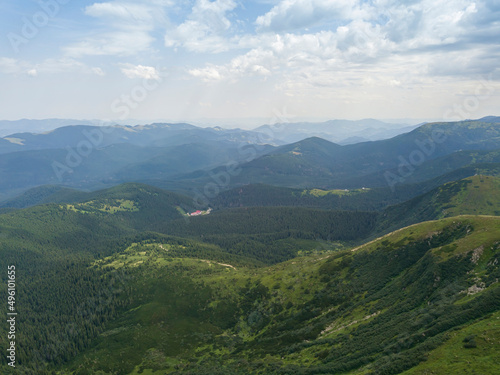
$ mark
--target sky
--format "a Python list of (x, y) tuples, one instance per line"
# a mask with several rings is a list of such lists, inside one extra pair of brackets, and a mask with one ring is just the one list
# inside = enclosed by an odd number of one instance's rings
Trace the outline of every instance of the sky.
[(500, 0), (467, 1), (463, 0), (256, 0), (252, 1), (220, 0), (175, 1), (171, 0), (117, 1), (100, 2), (81, 0), (2, 0), (0, 6), (0, 120), (56, 118), (95, 119), (125, 121), (129, 119), (187, 121), (203, 120), (224, 122), (258, 118), (264, 123), (293, 121), (297, 119), (429, 118), (451, 121), (500, 114)]

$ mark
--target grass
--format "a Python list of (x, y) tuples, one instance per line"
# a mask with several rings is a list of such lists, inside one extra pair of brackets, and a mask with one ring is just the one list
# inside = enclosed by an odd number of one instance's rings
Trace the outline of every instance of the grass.
[(500, 178), (496, 177), (478, 175), (464, 180), (470, 182), (458, 194), (451, 199), (444, 211), (446, 216), (452, 216), (468, 214), (475, 215), (479, 213), (483, 215), (500, 215)]
[(139, 209), (134, 201), (130, 200), (120, 199), (113, 199), (109, 200), (108, 204), (100, 202), (95, 201), (91, 201), (79, 204), (69, 204), (65, 205), (66, 209), (76, 212), (81, 213), (89, 213), (97, 211), (112, 214), (119, 212), (135, 212), (139, 211)]
[(301, 196), (307, 195), (311, 195), (317, 197), (321, 197), (329, 195), (345, 196), (349, 196), (356, 195), (362, 193), (366, 193), (370, 191), (372, 189), (367, 188), (364, 188), (360, 189), (338, 189), (328, 190), (316, 189), (306, 190), (302, 191)]
[[(412, 369), (403, 373), (405, 375), (437, 375), (460, 374), (475, 374), (479, 375), (494, 374), (500, 374), (500, 361), (498, 361), (498, 356), (500, 352), (500, 312), (497, 312), (488, 318), (476, 323), (467, 326), (459, 330), (451, 332), (448, 339), (443, 345), (429, 353), (427, 361), (424, 362)], [(465, 348), (466, 341), (469, 341), (473, 339), (477, 347), (469, 348)]]

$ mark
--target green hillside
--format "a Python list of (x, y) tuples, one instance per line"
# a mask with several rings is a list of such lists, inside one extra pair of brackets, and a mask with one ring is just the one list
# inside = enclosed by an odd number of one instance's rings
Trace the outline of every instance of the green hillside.
[(201, 259), (184, 260), (169, 253), (175, 246), (158, 243), (138, 243), (119, 253), (96, 262), (95, 267), (103, 272), (120, 270), (128, 275), (129, 288), (122, 297), (124, 305), (88, 349), (68, 365), (63, 373), (176, 374), (358, 374), (397, 374), (415, 367), (412, 374), (423, 374), (426, 370), (439, 368), (443, 356), (457, 357), (449, 368), (459, 373), (470, 367), (465, 359), (471, 357), (488, 375), (499, 371), (498, 363), (492, 360), (498, 345), (500, 289), (496, 280), (500, 275), (497, 259), (500, 255), (500, 218), (463, 216), (412, 226), (351, 251), (339, 252), (332, 255), (300, 258), (268, 268), (252, 270), (226, 263)]
[[(140, 184), (126, 184), (90, 193), (66, 191), (60, 202), (21, 209), (13, 209), (0, 214), (0, 268), (16, 265), (20, 320), (17, 341), (17, 363), (22, 374), (229, 374), (397, 374), (407, 371), (434, 371), (443, 362), (450, 371), (463, 371), (473, 359), (486, 372), (495, 373), (497, 364), (489, 358), (495, 353), (498, 324), (495, 313), (500, 309), (499, 268), (500, 218), (492, 216), (456, 216), (442, 219), (438, 214), (497, 214), (499, 178), (478, 176), (447, 184), (404, 205), (391, 207), (381, 221), (379, 212), (339, 211), (300, 207), (256, 207), (213, 210), (208, 216), (188, 217), (182, 213), (194, 209), (192, 198)], [(346, 198), (368, 195), (372, 191), (293, 190), (307, 199)], [(385, 220), (397, 228), (410, 221), (437, 214), (440, 220), (416, 224), (366, 244), (366, 239), (377, 234)], [(6, 293), (6, 273), (0, 275), (1, 293)], [(0, 365), (6, 370), (6, 357), (1, 358)], [(7, 325), (2, 325), (0, 335), (6, 335)], [(472, 359), (454, 362), (454, 356)], [(40, 195), (52, 196), (50, 187)], [(0, 341), (0, 350), (6, 350), (6, 342)]]
[(79, 193), (84, 194), (76, 190), (54, 185), (45, 185), (37, 187), (28, 190), (18, 196), (2, 202), (0, 202), (0, 207), (19, 208), (26, 208), (32, 206), (50, 203), (56, 203), (74, 200)]
[[(215, 212), (209, 215), (190, 218), (190, 220), (177, 220), (169, 222), (155, 229), (159, 232), (180, 237), (186, 237), (216, 245), (229, 253), (247, 256), (254, 258), (265, 264), (272, 264), (288, 260), (298, 255), (332, 248), (342, 248), (348, 244), (357, 243), (368, 237), (375, 227), (378, 219), (378, 213), (373, 212), (339, 211), (330, 211), (304, 208), (276, 207), (250, 207), (252, 208), (232, 209)], [(324, 246), (319, 246), (318, 242), (323, 243), (330, 241)]]
[(500, 216), (500, 177), (477, 175), (465, 179), (447, 183), (427, 193), (412, 199), (407, 202), (387, 208), (381, 216), (379, 223), (379, 230), (382, 228), (389, 230), (416, 223), (423, 221), (432, 220), (464, 214), (473, 215), (491, 215)]

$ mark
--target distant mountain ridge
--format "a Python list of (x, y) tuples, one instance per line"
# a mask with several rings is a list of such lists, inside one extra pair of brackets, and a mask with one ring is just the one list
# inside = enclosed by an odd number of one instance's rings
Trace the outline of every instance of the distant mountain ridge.
[(256, 128), (255, 131), (280, 139), (288, 143), (293, 143), (312, 136), (319, 137), (335, 143), (346, 145), (366, 141), (372, 141), (391, 138), (400, 134), (408, 132), (418, 127), (420, 125), (414, 125), (389, 123), (373, 119), (353, 120), (331, 120), (323, 122), (298, 122), (280, 123), (272, 125), (266, 125)]
[(21, 119), (19, 120), (0, 120), (0, 137), (8, 136), (10, 134), (26, 132), (39, 133), (50, 131), (61, 127), (79, 124), (80, 125), (96, 125), (101, 122), (97, 120), (86, 120), (64, 119), (42, 119), (38, 120), (32, 119)]
[[(486, 122), (479, 120), (450, 123), (435, 123), (423, 125), (413, 131), (385, 140), (341, 146), (316, 137), (309, 138), (289, 145), (282, 146), (263, 156), (241, 166), (242, 171), (234, 180), (234, 184), (263, 183), (273, 185), (302, 188), (309, 187), (348, 188), (355, 187), (392, 186), (405, 183), (407, 179), (413, 178), (412, 183), (420, 182), (426, 179), (426, 166), (441, 157), (446, 157), (455, 153), (469, 151), (486, 152), (500, 149), (500, 126), (495, 122)], [(379, 176), (379, 181), (376, 186), (372, 184), (374, 174)], [(420, 174), (420, 180), (415, 180), (415, 177)], [(353, 186), (353, 181), (357, 181), (357, 186)], [(369, 178), (363, 183), (364, 176)], [(455, 168), (466, 166), (462, 164)], [(492, 162), (499, 162), (495, 158)]]
[(187, 124), (155, 124), (140, 126), (125, 126), (117, 125), (104, 127), (81, 125), (63, 127), (43, 134), (17, 133), (0, 139), (0, 200), (12, 197), (32, 187), (43, 185), (61, 185), (81, 189), (98, 189), (126, 182), (154, 179), (169, 179), (174, 175), (213, 168), (231, 161), (238, 162), (247, 157), (241, 150), (242, 146), (255, 145), (255, 155), (259, 156), (270, 150), (272, 146), (262, 143), (260, 134), (238, 129), (202, 128)]
[[(101, 126), (79, 125), (66, 126), (44, 133), (15, 133), (0, 139), (0, 154), (7, 152), (66, 148), (71, 147), (85, 147), (90, 143), (92, 147), (100, 148), (115, 144), (130, 144), (144, 147), (148, 146), (157, 147), (172, 146), (192, 143), (196, 140), (261, 143), (259, 133), (237, 129), (207, 128), (200, 128), (186, 123), (166, 124), (154, 123), (149, 125), (126, 126), (120, 125)], [(273, 142), (266, 139), (266, 143)]]
[(81, 125), (60, 128), (43, 134), (17, 133), (0, 139), (0, 200), (9, 199), (33, 187), (45, 185), (57, 185), (86, 190), (96, 190), (126, 182), (141, 182), (167, 189), (187, 193), (204, 188), (231, 165), (237, 172), (222, 186), (217, 186), (219, 191), (247, 184), (256, 183), (296, 188), (351, 189), (366, 187), (395, 187), (410, 183), (420, 183), (474, 163), (500, 163), (500, 130), (497, 117), (487, 117), (487, 121), (475, 120), (451, 123), (435, 123), (423, 125), (412, 131), (389, 139), (346, 145), (339, 145), (318, 137), (310, 137), (288, 145), (275, 144), (263, 134), (239, 129), (201, 128), (188, 124), (155, 124), (136, 126), (112, 126), (102, 127)]

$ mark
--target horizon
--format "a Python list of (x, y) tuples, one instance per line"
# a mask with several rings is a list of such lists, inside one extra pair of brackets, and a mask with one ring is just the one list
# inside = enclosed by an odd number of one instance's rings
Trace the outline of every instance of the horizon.
[[(7, 119), (0, 119), (0, 131), (10, 130), (4, 127), (5, 122), (14, 124), (25, 121), (30, 122), (48, 123), (53, 122), (74, 122), (74, 124), (67, 124), (58, 126), (54, 125), (50, 125), (50, 130), (54, 130), (62, 127), (71, 126), (107, 126), (114, 125), (135, 127), (133, 126), (145, 126), (155, 124), (186, 124), (202, 128), (213, 128), (218, 127), (229, 130), (235, 129), (239, 129), (251, 131), (262, 127), (277, 124), (297, 124), (301, 123), (320, 124), (336, 121), (354, 122), (375, 121), (390, 125), (394, 125), (401, 128), (421, 125), (429, 123), (441, 122), (446, 123), (455, 121), (443, 121), (439, 119), (431, 119), (427, 118), (413, 119), (406, 118), (396, 119), (360, 118), (356, 119), (340, 118), (325, 118), (306, 117), (302, 118), (287, 118), (280, 122), (266, 121), (262, 118), (219, 119), (194, 119), (189, 121), (178, 119), (148, 119), (144, 120), (136, 119), (131, 119), (124, 121), (116, 121), (97, 119), (50, 118), (21, 118), (13, 120)], [(460, 121), (476, 121), (486, 117), (500, 117), (492, 114), (483, 117), (464, 119)], [(33, 130), (48, 131), (49, 128), (35, 128)]]

